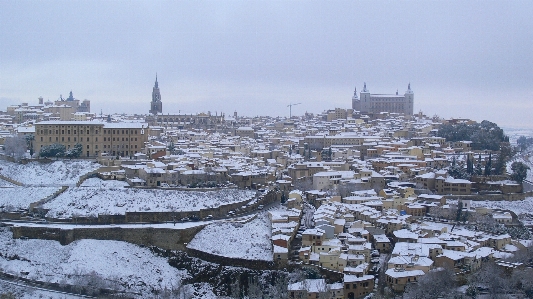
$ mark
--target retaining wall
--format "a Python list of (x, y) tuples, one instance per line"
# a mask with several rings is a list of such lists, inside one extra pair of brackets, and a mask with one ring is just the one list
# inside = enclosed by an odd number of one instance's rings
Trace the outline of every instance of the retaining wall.
[(206, 261), (226, 266), (244, 267), (246, 268), (260, 270), (275, 270), (279, 268), (277, 264), (273, 261), (251, 260), (241, 259), (215, 255), (197, 250), (188, 248), (186, 251), (190, 256), (193, 256)]
[(41, 239), (58, 241), (63, 245), (67, 245), (77, 240), (84, 239), (109, 240), (123, 241), (138, 245), (153, 246), (170, 250), (186, 250), (185, 244), (190, 242), (193, 238), (205, 225), (201, 225), (193, 227), (182, 229), (144, 227), (134, 228), (124, 228), (111, 226), (103, 228), (93, 228), (89, 227), (65, 229), (48, 227), (36, 227), (16, 226), (10, 227), (14, 238), (19, 238), (24, 237), (34, 239)]
[(523, 200), (527, 197), (533, 197), (533, 191), (528, 192), (519, 193), (499, 194), (485, 194), (463, 195), (445, 195), (446, 198), (451, 199), (460, 199), (467, 200), (482, 201), (486, 200), (493, 201), (516, 201)]
[(0, 174), (0, 179), (7, 181), (15, 185), (19, 186), (23, 186), (23, 184), (10, 178)]

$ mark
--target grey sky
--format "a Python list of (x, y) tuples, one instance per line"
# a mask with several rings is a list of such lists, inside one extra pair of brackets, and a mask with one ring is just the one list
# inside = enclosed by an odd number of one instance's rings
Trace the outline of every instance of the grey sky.
[(288, 103), (302, 102), (293, 108), (294, 116), (336, 107), (350, 108), (354, 85), (361, 89), (364, 81), (372, 93), (403, 93), (410, 81), (415, 94), (415, 111), (447, 117), (466, 117), (478, 120), (489, 119), (503, 126), (533, 126), (533, 23), (533, 1), (364, 1), (84, 1), (0, 1), (0, 107), (21, 102), (36, 103), (39, 96), (54, 100), (72, 90), (76, 99), (91, 99), (92, 111), (138, 113), (147, 113), (156, 71), (159, 77), (164, 113), (209, 111), (230, 114), (288, 116)]

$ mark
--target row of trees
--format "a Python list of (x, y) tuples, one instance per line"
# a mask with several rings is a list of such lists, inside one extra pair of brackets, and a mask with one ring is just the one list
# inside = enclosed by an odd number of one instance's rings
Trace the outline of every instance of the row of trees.
[(75, 144), (73, 148), (67, 150), (65, 146), (58, 143), (56, 143), (51, 145), (42, 147), (38, 155), (45, 158), (58, 157), (73, 158), (77, 158), (81, 156), (83, 149), (80, 143)]
[[(469, 179), (473, 176), (479, 176), (484, 175), (486, 176), (504, 174), (506, 173), (506, 164), (513, 154), (512, 152), (500, 152), (494, 164), (492, 160), (492, 154), (489, 154), (489, 157), (484, 166), (482, 166), (481, 155), (479, 157), (476, 161), (467, 156), (466, 167), (464, 162), (457, 162), (454, 156), (451, 166), (450, 166), (448, 170), (449, 175), (457, 179)], [(522, 183), (527, 176), (527, 171), (531, 168), (522, 162), (517, 161), (512, 163), (511, 168), (512, 173), (510, 175), (512, 180)]]
[(472, 150), (489, 150), (496, 151), (500, 150), (500, 142), (509, 142), (509, 138), (504, 133), (502, 129), (496, 124), (486, 120), (485, 120), (480, 123), (468, 124), (463, 123), (457, 124), (445, 124), (440, 127), (438, 131), (438, 136), (446, 138), (446, 140), (454, 142), (459, 141), (472, 141)]

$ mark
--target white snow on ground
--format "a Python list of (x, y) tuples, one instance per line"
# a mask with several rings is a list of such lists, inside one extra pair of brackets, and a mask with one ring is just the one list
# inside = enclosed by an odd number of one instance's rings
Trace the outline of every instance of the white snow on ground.
[(212, 286), (207, 283), (196, 283), (194, 284), (185, 285), (183, 294), (184, 293), (186, 297), (184, 298), (193, 299), (216, 299), (220, 298), (213, 293), (213, 289)]
[(527, 197), (523, 200), (519, 201), (472, 201), (472, 207), (486, 207), (494, 209), (510, 210), (518, 215), (523, 214), (533, 214), (533, 197)]
[(55, 161), (51, 163), (47, 163), (31, 162), (27, 164), (21, 164), (9, 162), (4, 160), (0, 160), (0, 174), (29, 186), (48, 186), (75, 185), (78, 181), (80, 176), (90, 172), (99, 168), (99, 164), (89, 161), (75, 161), (65, 160)]
[(0, 207), (4, 207), (4, 210), (10, 211), (16, 209), (25, 209), (29, 208), (30, 203), (36, 202), (49, 196), (60, 189), (56, 187), (40, 187), (42, 188), (34, 187), (6, 187), (4, 188), (0, 188)]
[(86, 180), (79, 186), (82, 187), (91, 187), (106, 188), (117, 189), (129, 186), (128, 182), (123, 181), (113, 180), (102, 180), (98, 178), (90, 178)]
[(0, 187), (10, 187), (17, 186), (7, 181), (0, 179)]
[(255, 193), (249, 190), (226, 189), (215, 191), (200, 192), (194, 191), (163, 190), (155, 189), (136, 189), (134, 188), (104, 189), (89, 187), (74, 187), (67, 190), (53, 200), (42, 206), (46, 209), (50, 209), (46, 217), (63, 218), (73, 217), (73, 215), (90, 216), (96, 217), (100, 214), (113, 215), (123, 215), (126, 211), (131, 212), (144, 212), (197, 211), (203, 208), (215, 208), (225, 204), (246, 201), (253, 197)]
[(35, 287), (29, 287), (25, 285), (21, 282), (12, 282), (0, 281), (0, 293), (10, 293), (14, 295), (14, 298), (23, 299), (33, 299), (37, 298), (50, 299), (73, 299), (84, 298), (80, 296), (68, 295), (61, 292), (49, 291), (41, 288)]
[(169, 288), (178, 286), (183, 278), (187, 275), (186, 271), (178, 270), (170, 266), (166, 259), (155, 256), (148, 249), (127, 243), (116, 241), (90, 240), (79, 240), (64, 247), (55, 241), (31, 239), (27, 240), (13, 239), (10, 231), (6, 228), (0, 228), (0, 266), (4, 272), (19, 275), (23, 272), (28, 272), (26, 277), (37, 280), (61, 283), (79, 284), (80, 280), (87, 279), (89, 273), (94, 272), (100, 276), (105, 282), (128, 292), (142, 293), (141, 297), (149, 296), (152, 289)]
[(250, 260), (256, 260), (273, 261), (273, 254), (271, 240), (271, 228), (270, 221), (266, 215), (262, 214), (255, 219), (247, 223), (217, 222), (207, 226), (197, 234), (187, 247), (215, 255)]

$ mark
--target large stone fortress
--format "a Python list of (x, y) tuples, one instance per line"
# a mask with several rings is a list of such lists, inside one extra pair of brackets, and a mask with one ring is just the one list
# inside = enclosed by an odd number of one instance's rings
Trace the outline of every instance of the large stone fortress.
[(414, 97), (414, 93), (411, 89), (409, 82), (408, 88), (404, 95), (399, 95), (397, 91), (396, 94), (371, 94), (364, 83), (363, 89), (360, 93), (359, 98), (355, 88), (352, 100), (352, 108), (356, 111), (363, 113), (378, 113), (382, 112), (401, 113), (409, 115), (413, 115)]

